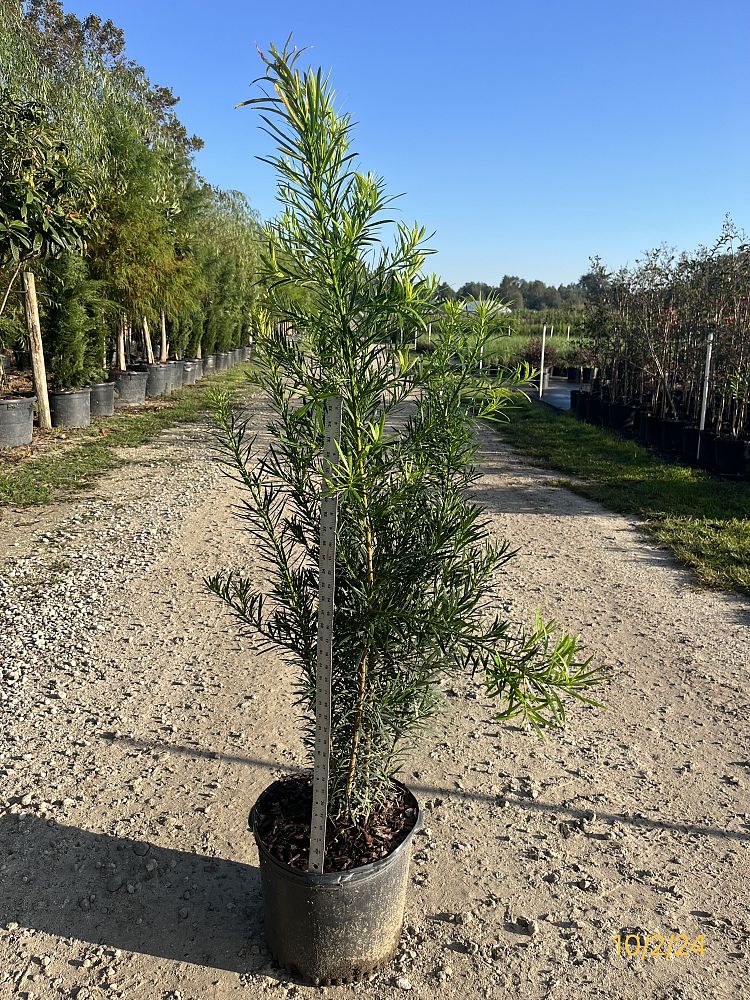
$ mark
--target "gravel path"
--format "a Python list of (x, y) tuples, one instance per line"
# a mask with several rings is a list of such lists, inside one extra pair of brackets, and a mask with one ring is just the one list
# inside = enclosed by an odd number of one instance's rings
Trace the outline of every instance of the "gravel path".
[[(246, 829), (248, 807), (270, 779), (301, 763), (286, 675), (242, 637), (203, 587), (202, 578), (220, 566), (262, 573), (231, 509), (238, 496), (211, 461), (206, 428), (182, 429), (139, 451), (139, 461), (102, 480), (94, 492), (55, 508), (2, 512), (0, 619), (5, 639), (0, 656), (0, 996), (172, 1000), (300, 995), (463, 998), (729, 1000), (743, 995), (750, 967), (750, 917), (747, 910), (750, 754), (747, 732), (750, 607), (743, 600), (695, 589), (688, 574), (637, 532), (637, 525), (557, 488), (546, 473), (526, 467), (488, 433), (482, 442), (486, 473), (477, 488), (497, 531), (520, 548), (497, 595), (520, 620), (539, 607), (585, 637), (591, 652), (614, 670), (604, 710), (575, 709), (564, 736), (537, 737), (492, 723), (490, 707), (468, 681), (448, 691), (448, 710), (440, 729), (405, 775), (426, 805), (426, 828), (417, 840), (404, 946), (398, 962), (366, 987), (319, 989), (296, 986), (274, 971), (263, 946), (256, 853)], [(629, 931), (705, 937), (705, 954), (643, 960), (618, 956), (614, 937)]]

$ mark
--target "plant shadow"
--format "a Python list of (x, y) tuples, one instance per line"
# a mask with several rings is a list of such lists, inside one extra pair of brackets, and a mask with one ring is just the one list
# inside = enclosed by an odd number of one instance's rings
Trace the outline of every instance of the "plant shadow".
[(65, 826), (26, 813), (0, 817), (0, 856), (4, 859), (0, 884), (0, 926), (11, 922), (61, 937), (245, 974), (268, 961), (262, 937), (259, 871), (258, 867), (218, 857), (206, 856)]

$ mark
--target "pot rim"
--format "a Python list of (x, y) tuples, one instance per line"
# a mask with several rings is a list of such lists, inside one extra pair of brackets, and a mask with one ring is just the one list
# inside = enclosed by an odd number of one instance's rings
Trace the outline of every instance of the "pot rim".
[(394, 780), (394, 784), (405, 790), (412, 799), (417, 811), (415, 822), (401, 843), (385, 857), (364, 865), (338, 872), (315, 873), (301, 870), (282, 862), (272, 854), (260, 839), (256, 829), (256, 809), (265, 795), (278, 782), (273, 782), (263, 790), (250, 811), (248, 822), (249, 829), (253, 834), (261, 860), (273, 865), (277, 872), (290, 881), (330, 887), (352, 882), (360, 882), (369, 880), (391, 865), (405, 851), (409, 850), (413, 836), (421, 830), (423, 825), (423, 815), (420, 803), (410, 788), (399, 780)]
[(11, 395), (0, 397), (0, 404), (33, 403), (37, 401), (37, 395), (33, 392), (28, 394), (20, 393), (14, 393)]
[(80, 393), (90, 393), (92, 386), (87, 386), (79, 389), (66, 389), (48, 390), (48, 396), (74, 395)]

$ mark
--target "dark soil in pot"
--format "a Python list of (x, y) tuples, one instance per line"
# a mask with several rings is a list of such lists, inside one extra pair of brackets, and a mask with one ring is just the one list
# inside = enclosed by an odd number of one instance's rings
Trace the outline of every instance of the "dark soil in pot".
[[(415, 825), (417, 812), (412, 795), (404, 786), (394, 788), (395, 797), (385, 810), (373, 814), (365, 826), (337, 825), (329, 820), (326, 837), (325, 872), (339, 872), (362, 866), (387, 856), (402, 842)], [(309, 836), (312, 805), (312, 784), (306, 775), (296, 775), (278, 781), (269, 787), (263, 801), (263, 809), (256, 812), (256, 830), (265, 846), (279, 861), (306, 872), (309, 856)]]
[(90, 413), (91, 417), (108, 417), (114, 415), (114, 395), (115, 387), (114, 382), (96, 383), (90, 387)]
[[(271, 953), (281, 965), (305, 980), (319, 985), (359, 981), (387, 962), (396, 953), (401, 935), (408, 883), (412, 835), (420, 827), (421, 815), (417, 801), (405, 786), (396, 785), (393, 805), (360, 830), (331, 829), (326, 859), (328, 869), (329, 851), (332, 862), (376, 856), (368, 863), (322, 874), (308, 874), (304, 860), (309, 840), (311, 789), (308, 777), (295, 776), (274, 783), (260, 796), (249, 817), (259, 852), (266, 938)], [(266, 845), (266, 839), (284, 853), (297, 857), (294, 866), (280, 861)]]
[(73, 428), (81, 428), (90, 426), (90, 399), (91, 391), (89, 387), (82, 389), (53, 391), (49, 392), (49, 402), (52, 427)]
[(0, 399), (0, 448), (8, 448), (26, 446), (32, 443), (35, 396), (15, 397)]

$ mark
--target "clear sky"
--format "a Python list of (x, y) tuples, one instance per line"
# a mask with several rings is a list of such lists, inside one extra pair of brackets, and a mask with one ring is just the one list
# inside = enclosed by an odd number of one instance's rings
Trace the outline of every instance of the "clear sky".
[(717, 237), (725, 214), (750, 231), (750, 0), (487, 0), (446, 3), (436, 0), (325, 1), (223, 0), (64, 0), (66, 9), (80, 15), (93, 11), (125, 28), (130, 56), (145, 66), (153, 81), (171, 86), (180, 97), (179, 117), (207, 143), (196, 163), (209, 182), (244, 191), (264, 218), (275, 212), (273, 171), (253, 158), (269, 149), (253, 110), (233, 108), (252, 93), (249, 85), (262, 69), (254, 46), (283, 41), (291, 31), (297, 44), (312, 46), (309, 61), (330, 70), (341, 105), (359, 124), (354, 137), (362, 167), (384, 175), (390, 192), (403, 192), (402, 215), (435, 230), (433, 268), (455, 287), (470, 279), (496, 284), (505, 272), (557, 284), (576, 280), (596, 253), (613, 267), (633, 261), (643, 250), (665, 243), (688, 250)]

